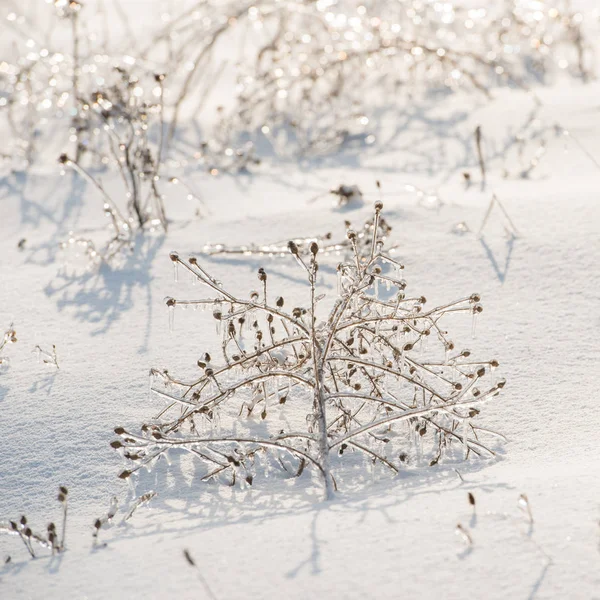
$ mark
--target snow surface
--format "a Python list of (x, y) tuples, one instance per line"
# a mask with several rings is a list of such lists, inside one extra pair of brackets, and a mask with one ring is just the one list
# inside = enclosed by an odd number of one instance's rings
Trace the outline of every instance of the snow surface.
[[(31, 561), (17, 538), (0, 536), (0, 557), (13, 557), (0, 571), (0, 598), (210, 598), (201, 580), (206, 580), (216, 598), (600, 598), (600, 413), (598, 409), (600, 301), (600, 166), (600, 84), (565, 80), (537, 92), (544, 105), (537, 116), (549, 128), (558, 122), (571, 136), (548, 134), (548, 152), (529, 179), (502, 178), (502, 146), (529, 114), (532, 98), (519, 91), (498, 91), (491, 102), (460, 96), (416, 114), (400, 138), (359, 152), (345, 151), (324, 161), (275, 162), (251, 175), (210, 177), (197, 171), (187, 175), (202, 194), (210, 215), (198, 220), (184, 195), (173, 193), (168, 210), (174, 221), (167, 236), (150, 234), (140, 239), (134, 254), (121, 269), (83, 272), (72, 255), (61, 254), (57, 247), (73, 231), (103, 234), (105, 225), (98, 194), (74, 175), (59, 176), (53, 156), (25, 173), (6, 173), (0, 181), (0, 327), (14, 322), (19, 342), (2, 351), (11, 361), (0, 372), (0, 518), (17, 518), (24, 513), (39, 530), (60, 514), (55, 492), (59, 483), (70, 487), (67, 553)], [(478, 291), (486, 308), (477, 323), (476, 339), (470, 337), (471, 322), (462, 324), (461, 344), (498, 359), (508, 383), (503, 393), (483, 409), (481, 422), (509, 438), (497, 459), (402, 472), (395, 480), (381, 474), (325, 504), (309, 474), (294, 482), (263, 480), (241, 490), (197, 483), (178, 470), (178, 460), (136, 480), (136, 489), (116, 478), (123, 462), (109, 446), (115, 425), (136, 427), (161, 405), (148, 394), (148, 371), (153, 366), (183, 372), (192, 368), (201, 352), (215, 348), (214, 321), (202, 312), (178, 311), (171, 334), (164, 296), (192, 296), (196, 290), (184, 277), (176, 284), (168, 252), (175, 248), (184, 256), (199, 251), (206, 242), (259, 243), (332, 231), (341, 238), (345, 219), (362, 224), (377, 197), (375, 181), (381, 180), (386, 210), (412, 292), (426, 295), (431, 306)], [(203, 263), (241, 294), (256, 287), (256, 268), (263, 265), (285, 296), (305, 298), (308, 290), (292, 259), (212, 257)], [(125, 503), (151, 488), (160, 494), (126, 524), (100, 533), (101, 548), (92, 549), (92, 522), (105, 513), (114, 494)], [(330, 197), (308, 204), (314, 194), (342, 184), (357, 184), (365, 195), (365, 206), (334, 208)], [(494, 191), (521, 234), (515, 239), (506, 238), (501, 213), (495, 210), (481, 238), (475, 235)], [(482, 125), (489, 174), (486, 190), (480, 190), (472, 131)], [(406, 182), (437, 193), (442, 205), (421, 203), (402, 187)], [(38, 344), (45, 350), (56, 344), (60, 370), (40, 363), (32, 349)], [(322, 284), (335, 295), (335, 256), (322, 271)], [(535, 521), (531, 525), (516, 501), (525, 492)], [(469, 548), (455, 531), (458, 522), (469, 531), (474, 543)], [(472, 231), (459, 236), (450, 230), (464, 220)], [(465, 191), (462, 172), (469, 170), (476, 182)], [(196, 560), (197, 571), (184, 560), (184, 548)], [(476, 512), (467, 503), (468, 491), (476, 496)]]

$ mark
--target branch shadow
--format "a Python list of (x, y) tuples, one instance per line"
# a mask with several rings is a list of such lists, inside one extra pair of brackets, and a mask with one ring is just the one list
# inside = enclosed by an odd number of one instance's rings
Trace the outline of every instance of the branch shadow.
[(509, 270), (512, 256), (516, 239), (517, 239), (515, 235), (511, 233), (506, 243), (506, 254), (504, 259), (504, 263), (501, 267), (500, 258), (492, 249), (488, 244), (483, 236), (478, 237), (481, 244), (492, 267), (497, 278), (501, 284), (504, 284)]
[[(82, 274), (69, 274), (66, 269), (62, 270), (57, 277), (46, 284), (44, 291), (49, 298), (56, 298), (57, 307), (61, 312), (63, 309), (74, 310), (74, 319), (98, 325), (92, 332), (93, 336), (104, 334), (121, 319), (121, 315), (134, 307), (133, 294), (135, 288), (142, 288), (146, 293), (146, 305), (147, 315), (144, 321), (146, 325), (143, 342), (140, 348), (140, 354), (147, 351), (152, 319), (152, 278), (149, 268), (165, 241), (164, 236), (153, 237), (147, 233), (139, 232), (136, 236), (132, 253), (127, 255), (124, 264), (114, 269), (103, 262), (96, 270), (88, 271)], [(61, 283), (55, 284), (56, 279)]]

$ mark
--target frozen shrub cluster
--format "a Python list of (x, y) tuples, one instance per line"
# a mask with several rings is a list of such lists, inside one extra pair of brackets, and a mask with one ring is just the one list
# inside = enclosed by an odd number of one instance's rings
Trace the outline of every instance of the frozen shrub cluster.
[[(301, 152), (326, 153), (358, 135), (368, 143), (375, 140), (371, 121), (374, 110), (398, 106), (425, 91), (445, 92), (461, 88), (487, 95), (500, 84), (525, 88), (548, 79), (559, 68), (586, 80), (593, 69), (593, 54), (586, 39), (593, 34), (590, 21), (568, 3), (503, 0), (482, 9), (458, 0), (448, 2), (335, 0), (322, 0), (301, 4), (275, 1), (178, 3), (138, 45), (132, 37), (108, 44), (100, 25), (108, 19), (105, 5), (57, 0), (34, 14), (25, 6), (9, 14), (2, 30), (15, 46), (0, 65), (0, 110), (13, 134), (11, 153), (32, 162), (42, 139), (61, 137), (75, 146), (67, 153), (78, 162), (93, 143), (94, 130), (86, 110), (92, 93), (103, 87), (111, 68), (169, 74), (169, 88), (164, 95), (168, 140), (174, 142), (210, 171), (246, 169), (260, 162), (253, 140), (268, 141), (277, 153)], [(216, 107), (217, 113), (205, 108), (222, 77), (232, 89), (231, 97)], [(185, 138), (177, 123), (198, 116), (198, 139)], [(132, 29), (125, 11), (114, 5), (118, 28), (128, 33)], [(35, 20), (52, 22), (50, 33)]]
[[(82, 114), (77, 153), (82, 159), (63, 154), (59, 158), (59, 163), (65, 168), (71, 168), (92, 184), (103, 203), (103, 210), (110, 221), (112, 236), (103, 248), (99, 249), (90, 241), (74, 238), (67, 243), (82, 245), (92, 259), (99, 258), (109, 263), (123, 250), (133, 247), (136, 232), (149, 228), (167, 230), (168, 224), (161, 190), (160, 172), (163, 156), (163, 107), (162, 100), (164, 76), (160, 74), (153, 75), (152, 82), (142, 82), (138, 76), (123, 68), (117, 67), (111, 73), (112, 84), (96, 90), (83, 101), (81, 109)], [(121, 185), (120, 194), (108, 193), (102, 183), (99, 175), (84, 165), (83, 157), (88, 153), (101, 165), (117, 171)], [(148, 86), (154, 91), (151, 95), (147, 93)], [(152, 133), (158, 136), (158, 140), (151, 138)]]
[(253, 291), (248, 299), (237, 297), (206, 271), (196, 258), (182, 259), (176, 252), (169, 255), (176, 267), (187, 271), (213, 294), (210, 298), (194, 300), (166, 299), (170, 311), (186, 305), (208, 307), (222, 335), (220, 357), (204, 353), (197, 362), (201, 374), (189, 380), (178, 379), (166, 371), (153, 370), (154, 393), (167, 402), (156, 418), (144, 423), (139, 431), (117, 427), (118, 439), (111, 443), (131, 463), (119, 476), (124, 479), (177, 449), (190, 453), (204, 465), (204, 479), (253, 482), (255, 477), (276, 468), (297, 477), (308, 467), (319, 476), (328, 498), (336, 488), (336, 472), (341, 472), (346, 458), (354, 465), (363, 461), (397, 473), (407, 464), (432, 466), (443, 460), (494, 455), (484, 437), (494, 433), (477, 424), (482, 404), (499, 394), (505, 382), (491, 374), (498, 365), (497, 360), (480, 360), (455, 345), (445, 328), (447, 318), (459, 312), (475, 317), (483, 310), (477, 293), (432, 309), (426, 308), (426, 298), (407, 293), (401, 264), (385, 252), (380, 226), (382, 203), (377, 202), (368, 240), (349, 229), (347, 237), (352, 249), (350, 258), (338, 265), (338, 297), (328, 315), (320, 316), (318, 306), (323, 297), (317, 288), (320, 246), (313, 241), (303, 253), (293, 241), (287, 248), (307, 277), (307, 305), (289, 305), (289, 300), (271, 293), (268, 274), (262, 267), (258, 272), (259, 291)]
[(172, 129), (176, 123), (179, 109), (194, 86), (206, 78), (204, 67), (221, 39), (245, 28), (253, 30), (256, 43), (239, 62), (237, 73), (237, 98), (230, 112), (224, 112), (211, 144), (224, 148), (235, 145), (226, 135), (259, 131), (278, 154), (289, 154), (290, 148), (307, 153), (326, 153), (362, 133), (368, 143), (374, 138), (370, 119), (375, 107), (384, 108), (414, 101), (415, 95), (427, 91), (451, 91), (461, 88), (488, 96), (494, 88), (504, 85), (528, 88), (531, 84), (548, 80), (560, 67), (585, 80), (591, 71), (592, 52), (584, 35), (584, 17), (565, 2), (499, 1), (482, 8), (461, 1), (439, 2), (404, 0), (397, 2), (365, 2), (361, 0), (321, 0), (301, 5), (273, 1), (253, 2), (246, 6), (206, 4), (196, 29), (186, 31), (182, 22), (178, 23), (178, 43), (190, 49), (199, 59), (186, 78), (174, 106)]

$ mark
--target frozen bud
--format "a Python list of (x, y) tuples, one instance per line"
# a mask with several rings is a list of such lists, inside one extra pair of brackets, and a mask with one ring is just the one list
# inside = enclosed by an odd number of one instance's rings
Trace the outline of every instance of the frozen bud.
[(27, 523), (27, 519), (25, 515), (23, 515), (20, 520), (21, 525), (26, 525)]
[(67, 154), (66, 153), (62, 153), (59, 157), (58, 162), (61, 164), (66, 164), (70, 162), (70, 160)]
[(251, 301), (255, 302), (258, 300), (259, 296), (258, 292), (254, 291), (252, 291), (250, 295), (250, 297)]
[(179, 260), (179, 256), (177, 252), (174, 251), (169, 254), (170, 259), (174, 262), (176, 262)]
[(464, 349), (461, 354), (461, 356), (465, 357), (469, 357), (471, 355), (471, 351), (468, 349)]
[(413, 349), (413, 345), (412, 343), (408, 343), (404, 345), (403, 350), (405, 352), (409, 351)]
[(222, 314), (221, 310), (217, 309), (216, 308), (213, 312), (213, 317), (217, 320), (221, 320), (222, 318)]
[[(383, 208), (383, 204), (381, 201), (377, 201), (376, 203), (375, 201), (375, 210), (378, 214)], [(377, 184), (379, 184), (379, 182), (378, 180)], [(377, 186), (380, 187), (379, 185)]]
[(419, 301), (421, 304), (425, 304), (427, 301), (427, 300), (425, 296), (421, 296), (419, 299)]
[(480, 411), (478, 409), (474, 408), (470, 408), (469, 411), (469, 417), (472, 418), (478, 415)]
[(32, 536), (32, 530), (28, 527), (27, 527), (24, 532), (25, 536), (28, 537), (28, 538)]
[(162, 439), (162, 437), (163, 437), (161, 433), (157, 431), (154, 431), (152, 434), (153, 437), (158, 440)]
[(347, 238), (352, 241), (356, 240), (357, 236), (356, 232), (353, 230), (348, 230), (347, 233)]
[(100, 519), (96, 519), (94, 523), (94, 526), (96, 530), (99, 530), (101, 528), (102, 524), (101, 520)]
[(473, 312), (474, 314), (483, 312), (483, 308), (481, 304), (475, 304), (473, 307)]
[(470, 492), (468, 494), (468, 501), (470, 505), (475, 506), (475, 504), (476, 504), (474, 495)]
[(130, 477), (131, 473), (131, 471), (127, 470), (123, 470), (119, 475), (118, 477), (125, 480), (126, 479)]
[(374, 267), (373, 272), (378, 275), (381, 274), (382, 270), (380, 266), (378, 265)]
[(114, 430), (115, 434), (119, 435), (123, 435), (125, 433), (125, 429), (122, 427), (116, 427)]
[(491, 360), (489, 364), (490, 364), (491, 367), (496, 368), (499, 366), (499, 362), (497, 360), (493, 359), (494, 360)]
[(446, 349), (449, 351), (452, 351), (455, 347), (453, 342), (449, 341), (448, 341), (446, 345)]
[(267, 278), (267, 275), (264, 269), (262, 267), (258, 269), (258, 277), (259, 281), (264, 282), (266, 282)]
[(279, 308), (283, 307), (284, 303), (284, 299), (281, 296), (276, 299), (276, 306)]
[(168, 307), (172, 307), (175, 306), (176, 302), (176, 300), (172, 297), (167, 297), (165, 300), (165, 302)]
[(59, 491), (65, 495), (65, 496), (68, 495), (68, 489), (64, 486), (60, 486), (59, 489)]
[(471, 392), (474, 397), (478, 397), (481, 393), (479, 389), (477, 388), (473, 388)]
[(12, 530), (17, 530), (18, 528), (17, 523), (13, 521), (10, 521), (10, 526)]
[(486, 371), (485, 367), (480, 367), (477, 371), (477, 375), (478, 377), (482, 377), (485, 375)]
[(289, 241), (288, 244), (288, 248), (293, 255), (298, 256), (299, 252), (298, 248), (295, 242), (291, 241)]
[(191, 256), (190, 258), (189, 256), (188, 262), (193, 265), (197, 265), (197, 258), (193, 256)]
[(207, 363), (211, 362), (211, 358), (210, 354), (206, 352), (206, 353), (203, 354), (202, 359), (203, 361)]
[(319, 251), (319, 247), (317, 243), (316, 242), (312, 242), (310, 245), (310, 252), (315, 256)]
[(462, 384), (457, 382), (453, 384), (454, 389), (458, 391), (462, 390), (463, 388)]
[(66, 499), (65, 495), (61, 493), (59, 493), (57, 497), (57, 498), (60, 503), (64, 503)]
[(499, 380), (496, 385), (498, 389), (499, 388), (502, 389), (505, 385), (506, 384), (506, 380), (503, 378)]
[(480, 302), (481, 298), (479, 294), (475, 293), (470, 296), (470, 301), (473, 302), (477, 303)]
[(296, 318), (300, 318), (302, 313), (301, 309), (299, 307), (295, 307), (292, 312), (293, 317)]
[(116, 440), (110, 443), (110, 446), (114, 449), (118, 449), (122, 447), (123, 447), (123, 445), (120, 441)]
[(251, 475), (247, 475), (245, 479), (246, 482), (250, 485), (252, 485), (253, 481), (253, 476)]
[(154, 77), (154, 78), (157, 83), (163, 82), (165, 78), (165, 74), (161, 74), (163, 73), (159, 74), (155, 74)]
[(266, 318), (268, 323), (272, 323), (274, 318), (272, 314), (269, 313)]

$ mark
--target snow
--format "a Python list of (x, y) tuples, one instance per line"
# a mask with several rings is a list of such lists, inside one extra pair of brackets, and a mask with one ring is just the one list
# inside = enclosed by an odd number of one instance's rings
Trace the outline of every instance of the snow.
[[(571, 135), (548, 134), (547, 152), (529, 179), (503, 178), (503, 145), (531, 111), (531, 96), (515, 90), (498, 91), (490, 103), (459, 96), (411, 121), (402, 137), (359, 152), (344, 152), (320, 161), (276, 161), (250, 175), (212, 177), (190, 169), (188, 180), (200, 193), (210, 214), (199, 220), (182, 190), (171, 193), (167, 210), (173, 221), (169, 233), (140, 235), (133, 254), (120, 269), (83, 270), (83, 262), (57, 248), (73, 231), (101, 237), (106, 231), (99, 194), (71, 173), (60, 177), (54, 154), (25, 173), (5, 173), (0, 181), (0, 327), (14, 323), (19, 341), (1, 351), (10, 363), (0, 366), (0, 519), (25, 515), (39, 530), (58, 517), (57, 486), (69, 486), (68, 552), (31, 561), (17, 538), (0, 536), (0, 557), (12, 556), (0, 570), (0, 598), (208, 597), (202, 578), (217, 598), (398, 598), (600, 598), (600, 493), (598, 388), (600, 279), (600, 206), (598, 199), (600, 148), (600, 84), (565, 78), (537, 92), (543, 104), (537, 117), (543, 126), (559, 125)], [(259, 244), (329, 232), (342, 239), (345, 218), (360, 226), (379, 197), (375, 181), (381, 181), (385, 209), (410, 291), (425, 295), (430, 306), (478, 292), (485, 307), (472, 340), (470, 319), (453, 324), (458, 344), (498, 359), (507, 384), (501, 395), (482, 409), (481, 423), (508, 436), (497, 459), (403, 471), (397, 478), (357, 472), (358, 483), (324, 504), (317, 482), (307, 473), (298, 481), (258, 480), (253, 487), (232, 488), (195, 482), (176, 457), (130, 484), (116, 478), (124, 464), (110, 445), (115, 425), (135, 427), (162, 406), (149, 392), (148, 373), (153, 366), (180, 373), (192, 371), (201, 353), (219, 347), (210, 313), (175, 310), (174, 332), (170, 332), (165, 296), (190, 297), (199, 293), (183, 274), (175, 284), (169, 252), (196, 253), (210, 271), (242, 294), (257, 287), (256, 268), (267, 269), (274, 293), (305, 299), (309, 290), (292, 258), (202, 256), (198, 253), (206, 243)], [(112, 495), (118, 495), (123, 506), (151, 488), (159, 495), (123, 525), (100, 531), (99, 542), (107, 547), (92, 548), (92, 523), (107, 512)], [(309, 203), (310, 198), (341, 185), (358, 185), (365, 201), (339, 208), (333, 195)], [(506, 237), (501, 214), (495, 208), (481, 238), (476, 235), (494, 191), (520, 233), (516, 238)], [(486, 189), (481, 191), (472, 132), (481, 123), (489, 169)], [(335, 257), (328, 258), (320, 272), (330, 306), (336, 291)], [(55, 343), (60, 369), (39, 362), (33, 348), (49, 350)], [(437, 195), (442, 204), (422, 201), (404, 189), (407, 183)], [(530, 500), (533, 524), (517, 503), (522, 493)], [(456, 532), (458, 522), (471, 534), (471, 547)], [(471, 231), (457, 236), (451, 229), (464, 220)], [(462, 172), (469, 170), (475, 182), (466, 190)], [(198, 568), (188, 565), (183, 550), (188, 549)], [(466, 500), (469, 491), (476, 497), (475, 512)], [(450, 120), (460, 108), (465, 118)], [(108, 190), (119, 181), (104, 181)]]

